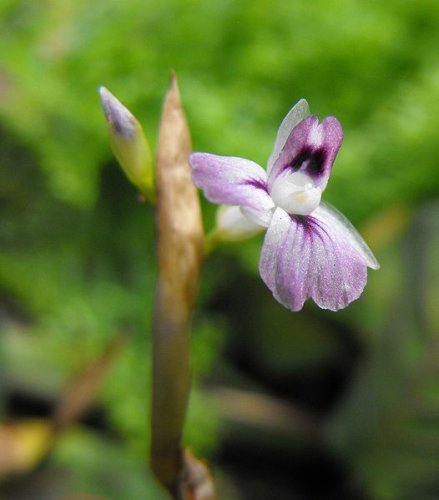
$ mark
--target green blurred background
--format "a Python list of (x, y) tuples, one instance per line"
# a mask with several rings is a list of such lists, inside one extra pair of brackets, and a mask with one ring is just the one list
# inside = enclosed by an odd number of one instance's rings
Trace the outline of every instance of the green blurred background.
[[(299, 98), (306, 97), (314, 114), (338, 116), (346, 134), (325, 196), (360, 229), (381, 263), (381, 271), (370, 273), (369, 283), (361, 299), (339, 314), (328, 313), (308, 304), (300, 314), (289, 313), (276, 303), (257, 275), (260, 239), (222, 246), (205, 264), (193, 336), (194, 383), (185, 441), (213, 464), (223, 499), (435, 499), (439, 497), (439, 7), (437, 0), (390, 0), (386, 2), (337, 0), (249, 0), (171, 1), (0, 0), (0, 410), (3, 421), (49, 416), (69, 380), (100, 354), (123, 328), (130, 334), (109, 368), (95, 403), (76, 426), (59, 440), (50, 456), (34, 471), (3, 483), (1, 498), (59, 498), (59, 493), (87, 493), (113, 499), (164, 498), (144, 467), (149, 442), (150, 322), (155, 270), (153, 214), (151, 208), (140, 203), (112, 157), (96, 88), (104, 84), (136, 114), (154, 146), (161, 105), (171, 67), (176, 71), (196, 150), (251, 158), (264, 166), (282, 117)], [(211, 227), (215, 208), (204, 202), (206, 228)]]

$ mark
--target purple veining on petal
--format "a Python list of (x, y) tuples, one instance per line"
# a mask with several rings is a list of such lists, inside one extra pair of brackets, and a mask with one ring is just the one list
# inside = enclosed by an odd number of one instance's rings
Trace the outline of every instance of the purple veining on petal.
[(301, 226), (303, 231), (306, 236), (310, 236), (317, 235), (322, 239), (320, 232), (321, 231), (327, 236), (329, 236), (326, 230), (316, 218), (311, 215), (303, 216), (305, 215), (300, 215), (288, 214), (290, 218), (297, 226)]
[(229, 205), (236, 205), (262, 211), (270, 210), (275, 205), (267, 192), (266, 173), (264, 169), (254, 162), (242, 158), (221, 156), (205, 153), (192, 153), (189, 160), (192, 167), (192, 175), (194, 183), (203, 190), (206, 197), (212, 202)]
[(283, 209), (277, 208), (274, 213), (264, 241), (259, 267), (262, 278), (278, 301), (286, 307), (294, 311), (300, 310), (307, 299), (311, 298), (322, 308), (335, 311), (343, 308), (360, 296), (366, 283), (368, 259), (357, 243), (355, 235), (351, 235), (344, 225), (336, 222), (334, 226), (333, 219), (323, 211), (315, 211), (312, 216), (290, 216)]
[(248, 179), (244, 180), (241, 184), (251, 186), (257, 189), (260, 189), (264, 191), (268, 194), (268, 189), (267, 182), (260, 179)]

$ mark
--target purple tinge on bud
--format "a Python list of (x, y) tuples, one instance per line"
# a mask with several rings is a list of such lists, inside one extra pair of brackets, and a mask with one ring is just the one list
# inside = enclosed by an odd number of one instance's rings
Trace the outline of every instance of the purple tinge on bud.
[(130, 111), (111, 93), (105, 87), (101, 86), (99, 90), (102, 106), (107, 120), (114, 133), (125, 138), (130, 138), (135, 136), (137, 129), (136, 124), (136, 120)]
[(286, 307), (294, 311), (300, 310), (307, 299), (311, 298), (322, 308), (335, 311), (343, 308), (360, 296), (367, 282), (367, 267), (378, 269), (379, 265), (363, 239), (345, 217), (332, 207), (319, 201), (321, 194), (326, 187), (336, 155), (341, 145), (343, 136), (341, 126), (336, 118), (328, 117), (319, 124), (318, 117), (309, 116), (308, 104), (302, 99), (288, 114), (282, 123), (277, 135), (273, 151), (268, 161), (268, 174), (256, 163), (241, 158), (218, 156), (206, 153), (193, 153), (190, 158), (194, 183), (203, 190), (207, 198), (212, 202), (235, 206), (241, 208), (240, 216), (228, 219), (228, 228), (236, 220), (235, 236), (240, 227), (247, 229), (247, 224), (243, 224), (241, 215), (249, 219), (249, 224), (258, 224), (267, 230), (262, 250), (259, 267), (262, 278), (277, 300)]
[(147, 200), (154, 201), (155, 197), (154, 172), (154, 167), (148, 142), (145, 136), (141, 125), (130, 111), (110, 92), (104, 87), (100, 87), (99, 91), (102, 105), (109, 128), (109, 136), (110, 142), (113, 152), (119, 163), (129, 179), (139, 190)]

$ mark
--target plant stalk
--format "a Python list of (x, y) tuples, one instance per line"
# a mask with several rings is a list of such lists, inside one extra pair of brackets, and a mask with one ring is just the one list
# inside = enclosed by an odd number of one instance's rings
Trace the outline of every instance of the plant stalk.
[(190, 352), (191, 323), (203, 254), (203, 233), (200, 207), (197, 191), (192, 182), (188, 156), (191, 151), (190, 135), (181, 103), (176, 78), (172, 75), (169, 89), (164, 103), (159, 134), (157, 157), (157, 214), (156, 218), (158, 271), (153, 318), (153, 373), (151, 431), (151, 467), (155, 475), (174, 497), (178, 499), (179, 482), (183, 468), (182, 434), (189, 396), (191, 379)]

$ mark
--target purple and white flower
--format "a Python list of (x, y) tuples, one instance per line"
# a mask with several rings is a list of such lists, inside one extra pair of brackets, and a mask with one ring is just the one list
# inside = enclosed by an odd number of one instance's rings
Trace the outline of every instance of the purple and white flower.
[(378, 270), (379, 264), (361, 236), (344, 216), (331, 206), (321, 201), (321, 195), (327, 185), (334, 161), (342, 142), (342, 127), (335, 117), (327, 117), (320, 124), (316, 116), (310, 114), (307, 102), (303, 98), (289, 112), (279, 128), (272, 153), (269, 158), (267, 171), (252, 161), (242, 158), (221, 156), (205, 153), (193, 153), (190, 158), (194, 183), (203, 190), (206, 198), (215, 203), (225, 204), (220, 217), (229, 231), (253, 233), (257, 227), (267, 229), (260, 258), (259, 269), (262, 278), (277, 300), (292, 311), (299, 311), (307, 299), (312, 298), (319, 307), (335, 311), (343, 308), (360, 296), (367, 282), (367, 266)]

